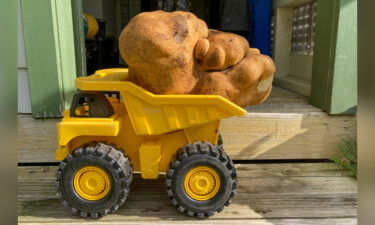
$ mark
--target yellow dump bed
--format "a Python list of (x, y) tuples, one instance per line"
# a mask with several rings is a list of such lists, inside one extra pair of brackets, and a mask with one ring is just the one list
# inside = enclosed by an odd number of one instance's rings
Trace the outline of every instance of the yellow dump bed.
[(86, 77), (81, 77), (76, 79), (76, 87), (83, 91), (119, 91), (122, 97), (134, 129), (137, 135), (158, 135), (214, 121), (233, 116), (242, 116), (247, 112), (237, 105), (220, 96), (214, 95), (156, 95), (128, 81), (128, 69), (106, 69), (97, 71), (93, 75)]

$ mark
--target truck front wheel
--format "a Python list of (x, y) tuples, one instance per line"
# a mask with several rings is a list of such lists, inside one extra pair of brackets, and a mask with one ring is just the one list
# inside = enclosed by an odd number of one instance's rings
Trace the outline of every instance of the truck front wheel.
[(64, 206), (70, 208), (72, 212), (77, 213), (83, 217), (97, 218), (109, 213), (115, 212), (125, 201), (129, 191), (132, 178), (132, 168), (129, 159), (119, 150), (110, 145), (99, 143), (93, 143), (77, 149), (67, 156), (60, 165), (56, 173), (56, 181), (58, 193), (62, 198), (62, 202)]

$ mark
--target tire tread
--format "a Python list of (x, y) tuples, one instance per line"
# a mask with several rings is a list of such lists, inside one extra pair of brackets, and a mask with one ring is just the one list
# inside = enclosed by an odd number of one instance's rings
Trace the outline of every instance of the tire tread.
[[(71, 152), (60, 164), (57, 170), (56, 175), (56, 187), (60, 197), (64, 206), (74, 213), (79, 215), (85, 218), (93, 218), (93, 219), (101, 217), (107, 214), (116, 212), (121, 205), (125, 202), (131, 186), (133, 176), (132, 175), (133, 168), (128, 157), (124, 153), (121, 149), (117, 149), (115, 145), (111, 144), (107, 144), (103, 142), (91, 142)], [(114, 170), (118, 173), (121, 180), (120, 182), (124, 184), (122, 189), (120, 193), (121, 198), (117, 199), (115, 203), (111, 207), (101, 210), (101, 212), (86, 212), (82, 210), (77, 209), (68, 202), (61, 193), (63, 188), (60, 184), (61, 175), (65, 166), (73, 159), (84, 155), (92, 155), (103, 159), (109, 162), (112, 166)]]
[[(177, 210), (189, 216), (192, 216), (200, 218), (208, 217), (213, 215), (217, 212), (223, 211), (224, 206), (229, 206), (231, 203), (233, 198), (235, 197), (238, 184), (236, 171), (234, 165), (232, 161), (222, 148), (221, 146), (212, 144), (209, 142), (203, 142), (199, 141), (192, 144), (188, 144), (181, 148), (176, 152), (175, 157), (171, 160), (169, 169), (166, 174), (166, 179), (167, 193), (170, 199), (171, 204), (177, 208)], [(204, 213), (198, 212), (193, 212), (189, 210), (185, 210), (178, 202), (174, 196), (171, 187), (172, 181), (172, 177), (175, 170), (181, 163), (185, 158), (195, 155), (202, 155), (205, 154), (218, 158), (232, 176), (232, 183), (231, 188), (232, 188), (230, 196), (223, 206), (219, 207), (215, 210)]]

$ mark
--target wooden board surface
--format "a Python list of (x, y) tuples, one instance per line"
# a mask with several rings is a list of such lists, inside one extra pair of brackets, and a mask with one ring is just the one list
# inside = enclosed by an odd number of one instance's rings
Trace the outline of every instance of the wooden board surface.
[(225, 149), (233, 159), (306, 159), (329, 158), (338, 153), (337, 145), (346, 139), (356, 139), (356, 122), (355, 118), (348, 116), (331, 117), (323, 113), (289, 114), (281, 113), (253, 113), (241, 118), (231, 118), (222, 121), (220, 129), (223, 137)]
[[(98, 224), (105, 225), (121, 225), (125, 224), (130, 225), (154, 225), (158, 224), (172, 225), (176, 224), (197, 225), (201, 224), (208, 225), (228, 225), (228, 223), (235, 225), (313, 225), (357, 225), (357, 218), (339, 218), (317, 219), (311, 219), (305, 218), (307, 219), (245, 219), (241, 220), (231, 219), (217, 219), (203, 220), (181, 221), (177, 220), (173, 221), (164, 220), (158, 221), (102, 221), (93, 223), (90, 221), (81, 221), (76, 224), (85, 225)], [(71, 225), (77, 223), (67, 222), (62, 222), (43, 222), (42, 225)], [(18, 224), (40, 224), (42, 223), (25, 222), (21, 222)]]
[[(242, 117), (234, 117), (222, 120), (220, 130), (223, 137), (225, 149), (232, 158), (236, 160), (261, 159), (306, 159), (329, 158), (338, 153), (337, 146), (342, 140), (356, 138), (356, 117), (352, 116), (329, 116), (320, 110), (308, 104), (307, 99), (301, 96), (279, 88), (275, 87), (272, 92), (268, 100), (261, 104), (256, 106), (247, 108), (248, 114)], [(29, 162), (55, 162), (56, 136), (56, 123), (61, 120), (55, 119), (35, 120), (29, 115), (18, 115), (18, 162), (26, 163)]]
[(246, 164), (236, 165), (239, 177), (239, 186), (238, 195), (231, 205), (222, 212), (215, 215), (207, 220), (198, 220), (183, 215), (170, 205), (165, 189), (165, 182), (163, 178), (156, 180), (141, 180), (138, 176), (135, 180), (127, 201), (118, 212), (104, 217), (98, 220), (86, 220), (74, 215), (62, 206), (55, 193), (54, 178), (54, 173), (57, 167), (18, 167), (18, 211), (20, 224), (120, 224), (126, 222), (130, 224), (225, 224), (229, 222), (236, 224), (356, 224), (357, 208), (356, 194), (357, 190), (356, 180), (345, 171), (330, 163), (316, 163), (314, 164)]
[(293, 113), (297, 114), (314, 113), (324, 113), (320, 109), (313, 106), (308, 103), (308, 98), (306, 97), (281, 88), (276, 86), (273, 86), (272, 90), (267, 100), (260, 104), (254, 106), (250, 106), (245, 109), (250, 113)]

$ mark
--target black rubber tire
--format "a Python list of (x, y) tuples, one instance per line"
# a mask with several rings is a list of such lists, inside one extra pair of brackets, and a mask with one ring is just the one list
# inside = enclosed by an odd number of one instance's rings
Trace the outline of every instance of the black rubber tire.
[[(224, 208), (226, 206), (230, 205), (232, 200), (235, 196), (238, 185), (237, 176), (233, 162), (220, 146), (212, 144), (208, 142), (194, 142), (196, 143), (186, 145), (177, 151), (170, 164), (170, 168), (167, 172), (166, 181), (167, 190), (171, 203), (181, 212), (191, 216), (202, 218), (211, 216), (217, 212), (221, 212)], [(198, 201), (190, 198), (184, 189), (184, 179), (187, 172), (197, 166), (208, 166), (215, 170), (219, 174), (220, 180), (220, 188), (217, 194), (213, 198), (203, 201)]]
[(224, 148), (223, 144), (223, 140), (221, 135), (219, 132), (217, 143), (221, 148)]
[[(132, 180), (132, 174), (133, 170), (129, 158), (124, 155), (122, 151), (116, 149), (114, 146), (102, 143), (91, 143), (75, 150), (62, 161), (56, 173), (56, 182), (58, 194), (62, 199), (63, 205), (68, 208), (74, 213), (76, 213), (83, 217), (98, 218), (110, 213), (117, 211), (118, 209), (125, 201), (129, 192), (130, 187)], [(73, 184), (73, 179), (76, 172), (81, 168), (86, 166), (96, 166), (106, 171), (110, 178), (111, 182), (111, 188), (108, 194), (102, 199), (94, 201), (85, 200), (78, 195), (74, 189)]]

